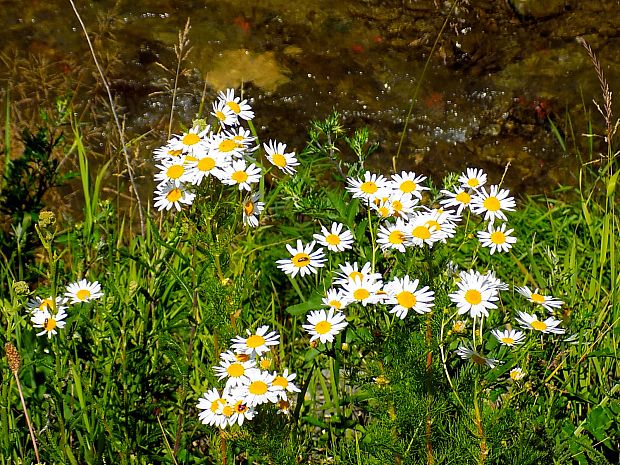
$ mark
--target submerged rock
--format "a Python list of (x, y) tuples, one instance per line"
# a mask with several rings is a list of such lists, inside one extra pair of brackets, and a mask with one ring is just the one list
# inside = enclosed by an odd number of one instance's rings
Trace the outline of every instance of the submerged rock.
[(508, 0), (513, 9), (519, 16), (539, 19), (555, 15), (561, 13), (569, 6), (570, 1), (566, 0), (547, 0), (543, 1), (539, 0)]

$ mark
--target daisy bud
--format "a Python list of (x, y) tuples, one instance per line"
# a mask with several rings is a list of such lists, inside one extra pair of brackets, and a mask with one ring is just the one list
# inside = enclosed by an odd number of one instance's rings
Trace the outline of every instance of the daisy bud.
[(39, 213), (39, 221), (38, 223), (40, 228), (47, 228), (47, 227), (55, 224), (56, 220), (55, 214), (53, 212), (44, 210)]
[(13, 291), (14, 291), (16, 295), (28, 295), (30, 292), (28, 285), (25, 281), (14, 281), (12, 285)]

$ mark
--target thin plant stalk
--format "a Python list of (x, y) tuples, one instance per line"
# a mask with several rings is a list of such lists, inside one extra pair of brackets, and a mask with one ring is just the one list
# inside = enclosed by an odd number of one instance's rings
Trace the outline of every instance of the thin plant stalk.
[(73, 1), (69, 0), (70, 3), (83, 31), (95, 64), (107, 94), (111, 111), (118, 131), (125, 160), (131, 185), (137, 200), (140, 221), (141, 233), (144, 237), (145, 231), (145, 224), (143, 208), (141, 200), (134, 177), (124, 136), (124, 132), (121, 126), (119, 118), (115, 108), (114, 101), (110, 88), (102, 68), (97, 59), (92, 43), (90, 39), (85, 25)]
[(191, 48), (186, 50), (189, 43), (188, 37), (190, 28), (190, 18), (188, 18), (183, 31), (179, 33), (179, 45), (174, 47), (177, 58), (177, 67), (175, 75), (174, 87), (173, 88), (169, 121), (168, 132), (168, 140), (171, 137), (174, 114), (175, 102), (178, 89), (178, 82), (181, 71), (181, 66), (184, 59)]

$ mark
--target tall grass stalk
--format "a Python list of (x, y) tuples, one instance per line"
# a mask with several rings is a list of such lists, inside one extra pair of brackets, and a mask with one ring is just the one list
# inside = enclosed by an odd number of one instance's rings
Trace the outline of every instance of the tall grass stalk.
[(122, 149), (124, 156), (129, 178), (137, 203), (140, 222), (141, 234), (144, 235), (145, 231), (145, 221), (143, 208), (140, 196), (134, 177), (126, 142), (125, 141), (124, 132), (119, 119), (113, 97), (108, 83), (102, 68), (97, 59), (94, 48), (85, 25), (75, 5), (73, 0), (69, 0), (73, 10), (84, 33), (92, 57), (108, 97), (109, 106), (112, 113), (119, 136)]

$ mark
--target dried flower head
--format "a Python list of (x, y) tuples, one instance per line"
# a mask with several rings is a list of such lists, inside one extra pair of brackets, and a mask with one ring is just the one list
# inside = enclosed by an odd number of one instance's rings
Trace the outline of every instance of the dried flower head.
[(17, 373), (20, 367), (21, 363), (21, 359), (19, 353), (17, 349), (14, 345), (10, 343), (5, 343), (5, 350), (8, 362), (9, 367), (13, 373)]

